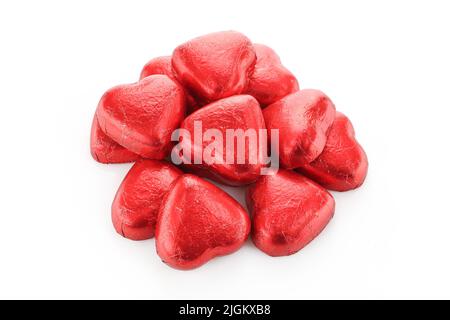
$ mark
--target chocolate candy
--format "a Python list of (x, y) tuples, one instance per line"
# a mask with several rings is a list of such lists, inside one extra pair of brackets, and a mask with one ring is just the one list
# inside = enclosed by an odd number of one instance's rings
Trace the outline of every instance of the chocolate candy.
[[(190, 134), (191, 139), (182, 139), (182, 146), (185, 150), (184, 155), (189, 154), (189, 162), (184, 166), (197, 174), (225, 184), (236, 186), (248, 184), (257, 180), (264, 165), (263, 160), (263, 153), (258, 144), (251, 144), (245, 136), (246, 131), (250, 136), (253, 132), (255, 138), (254, 142), (258, 143), (259, 133), (259, 129), (265, 129), (264, 120), (259, 104), (253, 96), (245, 95), (239, 95), (219, 100), (204, 107), (189, 116), (183, 121), (181, 128), (187, 130)], [(195, 152), (199, 152), (202, 157), (206, 149), (213, 141), (217, 141), (217, 137), (211, 136), (204, 136), (201, 144), (196, 144), (194, 137), (194, 126), (196, 122), (201, 124), (202, 134), (211, 129), (217, 130), (223, 146), (215, 156), (216, 160), (213, 164), (206, 163), (204, 158), (201, 164), (194, 164)], [(243, 152), (243, 163), (239, 164), (237, 150), (239, 142), (238, 139), (242, 141), (244, 147)], [(239, 137), (228, 140), (226, 130), (234, 130), (242, 130), (239, 132), (234, 131)], [(227, 164), (227, 151), (231, 156), (231, 161)], [(252, 157), (254, 161), (250, 161)]]
[(162, 260), (172, 267), (180, 269), (192, 269), (200, 266), (215, 257), (230, 254), (239, 249), (245, 243), (250, 231), (250, 219), (242, 206), (222, 190), (212, 184), (193, 175), (186, 174), (177, 180), (166, 195), (161, 205), (156, 231), (156, 245), (157, 251)]
[(178, 169), (165, 161), (147, 160), (140, 160), (134, 164), (119, 187), (112, 205), (112, 219), (114, 227), (119, 234), (132, 240), (145, 240), (153, 237), (159, 210), (162, 199), (165, 194), (170, 188), (171, 184), (183, 173)]
[[(172, 66), (172, 56), (161, 56), (163, 57), (158, 57), (151, 60), (144, 66), (141, 72), (140, 79), (141, 80), (151, 75), (160, 74), (168, 76), (172, 80), (178, 82), (175, 75)], [(185, 90), (186, 103), (187, 113), (189, 114), (196, 110), (200, 107), (193, 97)]]
[(134, 84), (117, 86), (107, 91), (100, 101), (96, 112), (99, 124), (104, 133), (129, 150), (146, 158), (157, 159), (162, 159), (168, 155), (172, 146), (171, 139), (172, 131), (178, 128), (185, 114), (185, 99), (183, 89), (166, 75), (153, 75), (143, 79), (139, 82)]
[(337, 112), (336, 117), (331, 127), (325, 147), (323, 151), (316, 160), (302, 167), (298, 168), (298, 171), (317, 182), (329, 190), (346, 191), (359, 187), (364, 181), (367, 174), (368, 166), (368, 159), (363, 149), (356, 139), (353, 127), (350, 121), (344, 114)]
[(207, 103), (223, 98), (243, 93), (247, 88), (249, 77), (253, 70), (256, 60), (256, 55), (251, 42), (248, 38), (240, 33), (231, 31), (213, 33), (193, 39), (177, 47), (173, 53), (172, 58), (172, 64), (178, 78), (183, 85), (197, 98)]
[(272, 104), (263, 110), (264, 117), (269, 136), (271, 133), (270, 129), (278, 129), (280, 138), (279, 145), (279, 152), (280, 162), (283, 167), (289, 169), (295, 168), (310, 163), (318, 157), (325, 147), (329, 129), (334, 121), (335, 115), (335, 107), (331, 100), (321, 91), (310, 89), (305, 89), (289, 95), (279, 101)]
[(133, 162), (139, 159), (139, 155), (132, 152), (117, 143), (105, 134), (99, 127), (97, 118), (95, 115), (91, 127), (90, 148), (91, 154), (94, 159), (99, 162), (107, 164), (112, 163), (120, 163)]
[(254, 71), (250, 77), (247, 93), (255, 97), (259, 101), (261, 105), (266, 106), (271, 104), (290, 94), (299, 90), (298, 81), (292, 73), (282, 65), (280, 59), (273, 49), (267, 46), (260, 44), (254, 44), (253, 46), (256, 52), (257, 60)]
[[(246, 36), (233, 30), (205, 35), (191, 40), (177, 47), (171, 56), (158, 57), (151, 60), (142, 69), (139, 82), (115, 87), (107, 91), (99, 102), (91, 131), (91, 153), (95, 160), (104, 163), (136, 162), (121, 184), (112, 205), (112, 222), (117, 233), (130, 240), (145, 240), (155, 236), (157, 253), (163, 261), (172, 267), (183, 270), (195, 269), (216, 257), (231, 254), (243, 245), (251, 232), (253, 243), (269, 256), (286, 256), (301, 250), (323, 230), (334, 215), (335, 202), (328, 190), (347, 191), (358, 187), (364, 182), (368, 167), (367, 156), (357, 140), (350, 119), (337, 111), (332, 101), (322, 91), (310, 89), (299, 90), (298, 82), (294, 75), (282, 65), (280, 58), (269, 46), (252, 43)], [(252, 220), (241, 205), (218, 187), (198, 176), (235, 187), (247, 185), (246, 200)], [(163, 159), (169, 157), (179, 168)], [(177, 136), (182, 137), (174, 148)], [(278, 160), (282, 168), (278, 170)]]
[(274, 175), (263, 176), (252, 186), (247, 191), (247, 204), (253, 219), (252, 230), (252, 240), (259, 249), (271, 256), (281, 256), (290, 255), (300, 250), (316, 237), (325, 227), (333, 216), (335, 208), (335, 202), (330, 193), (314, 182), (292, 171), (280, 170)]

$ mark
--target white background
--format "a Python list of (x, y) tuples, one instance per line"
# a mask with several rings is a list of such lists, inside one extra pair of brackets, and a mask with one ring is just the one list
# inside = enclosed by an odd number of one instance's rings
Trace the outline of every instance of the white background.
[[(450, 298), (449, 118), (450, 114), (450, 9), (448, 1), (228, 1), (0, 1), (0, 87), (1, 133), (0, 224), (0, 298), (225, 298), (273, 298)], [(365, 185), (355, 192), (334, 193), (337, 203), (336, 216), (323, 233), (309, 246), (293, 257), (269, 258), (249, 243), (236, 254), (214, 260), (197, 270), (186, 272), (174, 270), (161, 263), (155, 252), (153, 240), (135, 243), (116, 235), (110, 221), (110, 206), (117, 188), (130, 165), (100, 165), (89, 155), (89, 134), (92, 117), (99, 98), (106, 89), (117, 84), (135, 82), (144, 64), (153, 57), (170, 54), (175, 46), (195, 36), (227, 29), (242, 31), (255, 42), (268, 44), (278, 52), (286, 66), (296, 74), (302, 88), (320, 88), (333, 99), (338, 108), (352, 119), (359, 140), (366, 149), (370, 163), (369, 174)], [(242, 194), (233, 193), (242, 201)]]

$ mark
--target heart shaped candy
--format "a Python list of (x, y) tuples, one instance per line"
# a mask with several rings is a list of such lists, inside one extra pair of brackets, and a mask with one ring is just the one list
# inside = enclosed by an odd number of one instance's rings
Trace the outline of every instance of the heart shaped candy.
[(100, 101), (96, 112), (99, 124), (104, 133), (129, 150), (146, 158), (161, 159), (168, 155), (172, 146), (171, 137), (173, 130), (177, 128), (183, 119), (185, 112), (185, 99), (183, 89), (166, 75), (152, 75), (135, 84), (123, 85), (112, 88), (105, 93)]
[(169, 189), (171, 185), (178, 177), (182, 175), (182, 172), (174, 166), (164, 161), (146, 160), (140, 160), (134, 164), (119, 187), (112, 205), (112, 219), (114, 227), (119, 234), (132, 240), (145, 240), (153, 237), (157, 218), (162, 199)]
[(279, 156), (281, 165), (285, 168), (290, 169), (302, 166), (311, 162), (316, 159), (323, 150), (325, 146), (329, 129), (334, 121), (335, 115), (335, 107), (331, 100), (321, 91), (310, 89), (305, 89), (289, 95), (264, 109), (263, 113), (269, 137), (272, 129), (279, 129)]
[(334, 122), (329, 132), (327, 142), (323, 151), (316, 160), (305, 166), (298, 168), (298, 171), (317, 182), (328, 189), (339, 191), (347, 191), (358, 187), (363, 184), (368, 171), (368, 159), (363, 149), (356, 139), (354, 130), (350, 121), (344, 114), (337, 112)]
[(249, 76), (253, 70), (256, 60), (256, 56), (252, 44), (249, 39), (240, 33), (232, 31), (214, 33), (199, 37), (189, 41), (177, 47), (174, 51), (172, 57), (172, 64), (178, 78), (183, 85), (197, 98), (207, 103), (244, 92), (248, 84)]
[[(264, 165), (264, 156), (263, 149), (259, 147), (260, 139), (260, 130), (265, 129), (264, 120), (259, 104), (251, 95), (238, 95), (219, 100), (200, 109), (189, 116), (183, 121), (181, 128), (187, 130), (190, 134), (190, 139), (183, 139), (181, 143), (185, 156), (190, 154), (190, 164), (185, 162), (185, 167), (197, 174), (225, 184), (236, 186), (248, 184), (255, 181), (259, 176)], [(200, 165), (194, 163), (195, 151), (204, 157), (215, 152), (204, 154), (206, 148), (213, 142), (219, 142), (217, 137), (207, 136), (206, 132), (211, 129), (219, 132), (222, 140), (222, 147), (213, 155), (216, 160), (209, 164), (205, 157)], [(195, 136), (196, 132), (194, 127), (196, 123), (201, 125), (203, 141), (196, 140)], [(227, 133), (231, 130), (236, 130), (236, 138), (227, 139)], [(239, 148), (240, 140), (244, 148)], [(239, 161), (239, 151), (243, 157)], [(227, 151), (228, 157), (231, 161), (227, 161)], [(248, 134), (247, 138), (244, 134)]]
[(148, 62), (143, 68), (140, 75), (140, 80), (141, 80), (151, 75), (160, 74), (166, 75), (167, 76), (173, 80), (175, 80), (176, 79), (173, 70), (171, 62), (171, 56), (163, 56), (152, 59)]
[(248, 237), (250, 230), (250, 220), (244, 208), (236, 201), (223, 191), (212, 184), (193, 175), (188, 174), (181, 177), (174, 183), (162, 202), (156, 229), (156, 245), (157, 251), (162, 260), (172, 267), (186, 270), (198, 267), (215, 257), (230, 254), (238, 250), (244, 243)]
[[(163, 57), (158, 57), (151, 60), (144, 66), (141, 72), (140, 79), (141, 80), (151, 75), (160, 74), (165, 75), (176, 82), (177, 82), (172, 66), (172, 61), (171, 63), (172, 57), (170, 56), (161, 56)], [(189, 114), (196, 110), (200, 107), (195, 100), (189, 93), (185, 92), (187, 108), (187, 113)]]
[(330, 193), (312, 181), (292, 171), (284, 170), (279, 170), (276, 174), (263, 176), (247, 190), (246, 198), (248, 207), (252, 216), (252, 240), (259, 249), (271, 256), (281, 256), (290, 255), (300, 250), (316, 237), (325, 227), (334, 214), (335, 204), (334, 200)]
[(250, 77), (247, 93), (255, 97), (259, 101), (261, 105), (266, 106), (271, 104), (290, 94), (299, 90), (298, 82), (293, 74), (281, 64), (281, 61), (276, 52), (267, 46), (260, 44), (254, 44), (253, 46), (256, 53), (257, 59), (253, 74)]
[(97, 116), (94, 117), (91, 128), (90, 145), (90, 149), (92, 157), (98, 162), (107, 164), (112, 163), (120, 163), (133, 162), (140, 158), (138, 155), (130, 151), (118, 144), (113, 140), (103, 133), (98, 124)]

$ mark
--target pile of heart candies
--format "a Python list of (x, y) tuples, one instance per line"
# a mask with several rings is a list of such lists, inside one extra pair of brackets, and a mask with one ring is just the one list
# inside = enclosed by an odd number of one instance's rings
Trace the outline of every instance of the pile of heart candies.
[[(90, 146), (92, 156), (100, 163), (118, 163), (135, 162), (121, 184), (112, 205), (112, 220), (115, 230), (123, 237), (134, 240), (156, 239), (156, 250), (162, 261), (172, 267), (185, 270), (196, 268), (216, 257), (233, 253), (243, 245), (250, 235), (257, 248), (271, 256), (286, 256), (297, 252), (314, 239), (326, 226), (335, 213), (335, 200), (327, 190), (345, 191), (357, 188), (363, 183), (367, 173), (368, 161), (364, 151), (357, 141), (351, 122), (344, 114), (337, 112), (331, 99), (320, 90), (300, 89), (295, 76), (282, 65), (280, 59), (272, 49), (264, 45), (254, 44), (240, 32), (227, 31), (209, 34), (191, 40), (177, 47), (171, 56), (157, 57), (146, 64), (137, 83), (115, 86), (105, 93), (98, 104), (92, 126)], [(277, 156), (280, 168), (267, 174), (260, 174), (268, 164), (257, 150), (256, 161), (230, 163), (225, 161), (173, 163), (171, 155), (174, 149), (173, 132), (180, 128), (192, 134), (191, 138), (183, 139), (184, 153), (203, 151), (211, 141), (194, 139), (195, 123), (201, 123), (202, 132), (212, 129), (223, 134), (229, 129), (246, 131), (252, 129), (259, 134), (265, 129), (269, 138), (277, 130)], [(246, 188), (246, 202), (248, 211), (224, 191), (204, 178), (226, 185)], [(215, 159), (225, 158), (225, 151), (214, 153)], [(246, 142), (243, 147), (248, 152), (252, 147)]]

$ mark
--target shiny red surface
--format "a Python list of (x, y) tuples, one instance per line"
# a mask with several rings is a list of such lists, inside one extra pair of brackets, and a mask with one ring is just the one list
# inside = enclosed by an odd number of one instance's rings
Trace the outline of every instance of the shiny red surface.
[(279, 57), (274, 50), (267, 46), (260, 44), (254, 44), (253, 46), (256, 53), (257, 59), (253, 74), (250, 77), (247, 93), (253, 96), (259, 101), (262, 106), (266, 106), (271, 104), (290, 94), (299, 90), (298, 82), (294, 75), (287, 69), (283, 66)]
[(347, 191), (358, 187), (363, 184), (368, 170), (368, 159), (363, 149), (356, 139), (353, 127), (349, 119), (341, 113), (337, 112), (336, 117), (329, 133), (326, 145), (323, 151), (316, 160), (305, 166), (297, 169), (302, 173), (319, 183), (323, 186), (328, 189), (339, 191)]
[[(160, 74), (165, 75), (177, 82), (179, 81), (176, 78), (173, 70), (171, 61), (172, 57), (170, 56), (161, 56), (163, 57), (158, 57), (151, 60), (144, 66), (141, 72), (140, 79), (141, 80), (151, 75)], [(187, 106), (187, 113), (189, 114), (199, 108), (196, 101), (190, 94), (185, 91), (186, 100)]]
[[(122, 181), (112, 205), (111, 215), (114, 228), (123, 237), (134, 240), (143, 240), (155, 237), (157, 253), (164, 262), (174, 268), (187, 270), (199, 267), (216, 257), (230, 254), (242, 247), (250, 233), (255, 246), (270, 256), (286, 256), (298, 252), (322, 232), (334, 215), (336, 201), (327, 190), (346, 191), (356, 188), (364, 182), (368, 168), (367, 156), (355, 137), (353, 126), (346, 116), (336, 111), (333, 103), (322, 91), (310, 89), (300, 90), (297, 78), (282, 64), (278, 55), (268, 46), (253, 43), (244, 35), (233, 30), (205, 35), (191, 40), (177, 47), (171, 56), (158, 57), (151, 60), (142, 69), (139, 82), (112, 88), (105, 93), (98, 104), (91, 131), (91, 153), (96, 161), (104, 163), (136, 162)], [(237, 163), (237, 138), (233, 145), (234, 163), (227, 163), (226, 129), (254, 130), (259, 137), (259, 129), (266, 129), (271, 142), (271, 130), (279, 130), (279, 158), (282, 169), (272, 175), (261, 175), (266, 155), (257, 142), (257, 163), (249, 162), (250, 142), (245, 140), (245, 164)], [(196, 154), (203, 154), (206, 148), (212, 151), (211, 145), (217, 138), (203, 136), (200, 143), (194, 131), (194, 122), (201, 122), (203, 135), (210, 128), (223, 137), (223, 147), (215, 152), (216, 163), (194, 163)], [(172, 132), (180, 127), (192, 135), (181, 142), (185, 163), (180, 166), (190, 174), (185, 174), (171, 163), (161, 160), (169, 156), (174, 145), (171, 140)], [(246, 200), (250, 215), (239, 203), (218, 187), (199, 176), (232, 186), (249, 185), (246, 191)]]
[(255, 129), (259, 138), (259, 129), (265, 129), (263, 116), (258, 102), (252, 97), (248, 95), (237, 95), (219, 100), (204, 107), (192, 114), (183, 121), (181, 128), (186, 129), (191, 133), (191, 140), (183, 140), (182, 143), (184, 149), (192, 150), (191, 155), (192, 163), (194, 159), (194, 150), (199, 149), (202, 155), (205, 148), (214, 140), (212, 138), (208, 139), (203, 139), (203, 145), (195, 144), (194, 133), (194, 121), (201, 121), (203, 130), (202, 133), (209, 129), (215, 129), (219, 130), (224, 138), (223, 145), (223, 150), (221, 154), (215, 154), (216, 158), (221, 159), (224, 164), (208, 164), (204, 162), (201, 164), (186, 164), (185, 167), (197, 174), (225, 184), (236, 186), (248, 184), (255, 181), (259, 177), (261, 169), (264, 166), (262, 149), (256, 146), (257, 160), (255, 164), (251, 164), (249, 160), (249, 151), (250, 145), (247, 139), (245, 146), (245, 164), (237, 164), (237, 140), (235, 140), (234, 149), (231, 149), (234, 155), (234, 164), (225, 164), (227, 147), (225, 139), (227, 129), (241, 129), (245, 131), (248, 129)]
[(272, 176), (263, 176), (247, 190), (247, 205), (252, 216), (252, 239), (256, 246), (268, 255), (275, 256), (281, 256), (290, 255), (299, 251), (317, 236), (325, 227), (333, 216), (335, 208), (335, 202), (330, 193), (322, 187), (305, 177), (295, 172), (282, 169)]
[(133, 162), (140, 158), (138, 155), (130, 151), (118, 144), (113, 140), (103, 133), (98, 124), (96, 116), (94, 117), (91, 128), (90, 145), (90, 149), (92, 157), (98, 162), (107, 164), (112, 163), (120, 163)]
[(248, 237), (250, 230), (250, 219), (242, 206), (222, 190), (212, 184), (193, 175), (188, 174), (179, 178), (173, 185), (165, 197), (160, 208), (159, 218), (156, 229), (156, 245), (157, 251), (162, 260), (170, 266), (179, 269), (192, 269), (200, 266), (215, 257), (229, 254), (234, 252), (242, 246)]
[(123, 85), (112, 88), (105, 93), (100, 101), (96, 112), (99, 124), (104, 133), (121, 145), (145, 158), (162, 159), (169, 154), (172, 146), (171, 137), (172, 131), (178, 127), (185, 115), (185, 99), (183, 89), (168, 77), (164, 75), (152, 75), (135, 84)]
[(256, 56), (252, 44), (248, 38), (240, 33), (232, 31), (214, 33), (199, 37), (191, 40), (177, 47), (174, 51), (172, 57), (172, 64), (178, 79), (194, 96), (206, 103), (234, 95), (240, 94), (244, 92), (248, 84), (249, 76), (253, 70), (256, 60)]
[(279, 156), (282, 167), (289, 169), (295, 168), (309, 163), (316, 159), (323, 150), (325, 146), (329, 129), (334, 121), (335, 115), (335, 107), (331, 100), (323, 93), (319, 90), (305, 89), (289, 95), (265, 108), (263, 112), (266, 126), (270, 137), (270, 129), (279, 129)]
[(173, 80), (176, 80), (174, 72), (172, 67), (171, 60), (171, 56), (160, 56), (162, 57), (158, 57), (154, 58), (147, 63), (143, 68), (141, 72), (140, 79), (141, 80), (151, 75), (160, 74), (166, 75), (167, 76)]
[(164, 161), (148, 160), (140, 160), (134, 164), (122, 182), (117, 192), (112, 205), (112, 220), (115, 230), (124, 237), (134, 240), (145, 240), (153, 237), (159, 210), (163, 197), (169, 190), (171, 185), (178, 177), (182, 175), (182, 172), (174, 166)]

